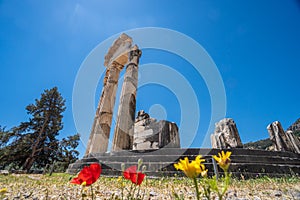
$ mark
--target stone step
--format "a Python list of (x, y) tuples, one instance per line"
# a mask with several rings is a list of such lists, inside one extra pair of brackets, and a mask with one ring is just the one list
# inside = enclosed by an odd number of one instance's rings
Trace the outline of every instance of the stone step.
[[(171, 148), (162, 148), (164, 149), (154, 150), (149, 150), (139, 151), (135, 150), (129, 151), (120, 151), (116, 152), (100, 153), (93, 154), (83, 158), (93, 157), (112, 156), (132, 156), (163, 155), (198, 155), (209, 156), (216, 155), (222, 150), (218, 149), (212, 149), (200, 148), (202, 149), (194, 148), (187, 149)], [(300, 160), (300, 154), (296, 154), (291, 152), (278, 152), (272, 151), (258, 150), (244, 149), (240, 148), (236, 148), (234, 149), (227, 149), (223, 151), (231, 151), (233, 156), (234, 155), (263, 156), (272, 156), (277, 155), (275, 156), (294, 158), (299, 158)]]
[[(238, 172), (267, 173), (283, 172), (288, 173), (292, 172), (296, 173), (300, 173), (300, 165), (296, 164), (292, 165), (293, 164), (276, 164), (262, 163), (258, 165), (259, 164), (253, 163), (231, 163), (230, 170)], [(142, 164), (146, 166), (146, 170), (149, 172), (154, 171), (152, 172), (161, 171), (176, 171), (176, 170), (173, 165), (173, 162), (151, 162), (149, 163), (144, 163)], [(121, 171), (121, 166), (122, 162), (108, 162), (106, 163), (101, 163), (102, 167), (102, 169), (114, 169), (120, 171)], [(213, 171), (213, 167), (212, 163), (204, 163), (206, 167), (209, 171)], [(73, 167), (76, 168), (80, 168), (84, 166), (86, 164), (92, 164), (90, 163), (85, 163), (79, 164), (75, 163)], [(133, 165), (136, 165), (136, 162), (130, 162), (125, 164), (126, 168)], [(220, 168), (219, 171), (223, 171)]]
[[(193, 159), (200, 154), (204, 155), (206, 168), (208, 169), (210, 173), (213, 173), (212, 156), (217, 154), (221, 150), (217, 149), (165, 149), (167, 148), (156, 151), (137, 151), (132, 151), (110, 152), (112, 153), (97, 154), (98, 157), (87, 156), (71, 165), (69, 166), (68, 173), (77, 173), (83, 166), (88, 165), (94, 162), (99, 162), (101, 163), (104, 175), (113, 175), (119, 173), (120, 175), (121, 165), (123, 162), (127, 168), (132, 165), (137, 165), (138, 159), (143, 158), (143, 165), (146, 165), (147, 169), (147, 174), (152, 174), (160, 177), (163, 174), (178, 174), (178, 171), (172, 165), (185, 157), (189, 157), (189, 160)], [(232, 173), (239, 176), (241, 175), (245, 176), (257, 174), (273, 174), (277, 176), (276, 174), (300, 174), (300, 155), (289, 152), (276, 152), (256, 150), (240, 149), (229, 149), (232, 153), (231, 158), (231, 164), (230, 169)]]
[[(128, 162), (135, 162), (137, 163), (139, 159), (142, 159), (144, 163), (145, 162), (155, 162), (159, 161), (168, 162), (178, 162), (183, 157), (180, 155), (143, 155), (125, 156), (121, 156), (117, 155), (119, 156), (103, 156), (95, 158), (86, 158), (82, 159), (82, 162), (107, 162), (111, 161), (127, 163)], [(277, 156), (268, 156), (236, 155), (232, 155), (231, 158), (232, 162), (241, 163), (245, 162), (260, 163), (271, 162), (275, 164), (299, 164), (300, 166), (300, 159), (298, 158), (282, 157), (275, 155)], [(205, 159), (207, 163), (208, 162), (212, 162), (212, 156), (204, 156), (203, 159)], [(190, 160), (194, 160), (196, 156), (197, 155), (186, 155), (189, 159)]]

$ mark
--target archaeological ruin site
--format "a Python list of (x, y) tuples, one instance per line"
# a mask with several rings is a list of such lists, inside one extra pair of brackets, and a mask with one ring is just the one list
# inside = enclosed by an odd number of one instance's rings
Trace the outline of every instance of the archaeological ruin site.
[[(144, 110), (138, 111), (136, 117), (136, 96), (138, 85), (138, 78), (139, 60), (142, 54), (138, 46), (133, 44), (133, 40), (127, 34), (123, 34), (118, 37), (109, 49), (104, 62), (106, 69), (105, 77), (103, 83), (103, 88), (96, 112), (86, 150), (85, 156), (80, 160), (70, 165), (67, 171), (69, 173), (77, 173), (84, 166), (94, 162), (99, 162), (102, 166), (102, 174), (107, 175), (121, 175), (121, 163), (129, 166), (137, 163), (138, 159), (142, 158), (148, 175), (159, 176), (172, 176), (175, 174), (181, 174), (174, 168), (173, 164), (184, 157), (193, 159), (200, 154), (204, 156), (210, 175), (215, 173), (219, 170), (213, 161), (212, 156), (223, 150), (230, 150), (232, 153), (230, 170), (234, 176), (253, 177), (264, 175), (275, 176), (284, 176), (288, 174), (300, 174), (300, 140), (290, 131), (284, 131), (280, 123), (276, 121), (270, 124), (267, 128), (271, 142), (272, 140), (272, 148), (268, 150), (246, 149), (243, 144), (236, 125), (233, 119), (227, 118), (223, 119), (215, 124), (215, 131), (211, 135), (211, 140), (212, 148), (181, 148), (180, 143), (180, 135), (176, 124), (168, 121), (151, 118)], [(115, 105), (116, 93), (119, 82), (119, 75), (122, 70), (125, 70), (124, 80), (122, 84), (122, 88), (118, 108), (117, 118), (115, 127), (111, 127), (113, 115), (113, 109)], [(113, 130), (113, 137), (112, 148), (108, 150), (108, 146), (111, 130)]]

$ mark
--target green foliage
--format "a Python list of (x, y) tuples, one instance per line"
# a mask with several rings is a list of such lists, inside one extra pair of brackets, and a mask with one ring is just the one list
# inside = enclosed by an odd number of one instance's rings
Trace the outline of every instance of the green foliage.
[(298, 137), (300, 137), (300, 130), (296, 130), (298, 131), (294, 131), (293, 134)]
[(244, 144), (244, 148), (255, 149), (260, 149), (264, 150), (271, 146), (272, 146), (272, 141), (269, 139), (262, 139), (264, 140), (260, 140), (255, 142), (251, 142)]
[(66, 110), (65, 101), (58, 91), (57, 86), (49, 90), (45, 90), (41, 95), (40, 99), (36, 99), (34, 104), (31, 104), (26, 107), (27, 114), (30, 115), (29, 120), (25, 122), (21, 122), (19, 126), (14, 127), (11, 131), (5, 131), (4, 128), (0, 128), (1, 133), (0, 140), (0, 168), (22, 169), (28, 171), (33, 167), (36, 169), (40, 169), (57, 161), (69, 163), (75, 161), (79, 153), (75, 149), (78, 145), (79, 135), (70, 136), (66, 139), (60, 141), (56, 138), (63, 127), (62, 119), (63, 117), (62, 113)]
[(78, 134), (76, 134), (72, 136), (68, 136), (67, 138), (63, 138), (61, 142), (60, 140), (59, 147), (59, 148), (57, 152), (57, 166), (55, 167), (55, 171), (58, 172), (64, 172), (68, 166), (70, 164), (74, 162), (78, 159), (79, 152), (76, 149), (79, 144), (80, 135)]

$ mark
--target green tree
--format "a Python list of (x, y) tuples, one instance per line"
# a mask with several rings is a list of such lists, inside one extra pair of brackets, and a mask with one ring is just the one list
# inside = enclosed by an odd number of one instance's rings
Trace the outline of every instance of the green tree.
[(57, 86), (49, 90), (45, 90), (41, 95), (40, 99), (36, 99), (34, 104), (31, 104), (26, 107), (26, 111), (31, 116), (27, 122), (23, 122), (18, 126), (13, 128), (9, 131), (4, 131), (6, 130), (0, 126), (0, 168), (6, 168), (21, 169), (29, 171), (33, 166), (40, 169), (52, 164), (57, 161), (61, 163), (65, 163), (63, 167), (65, 169), (68, 165), (76, 160), (79, 152), (76, 150), (80, 136), (78, 134), (64, 138), (60, 141), (56, 138), (63, 127), (62, 119), (63, 117), (62, 113), (66, 110), (65, 101), (58, 91)]
[(3, 146), (7, 146), (6, 145), (11, 138), (12, 137), (12, 133), (9, 132), (5, 130), (5, 127), (2, 127), (0, 124), (0, 148), (5, 147)]
[(58, 162), (56, 171), (61, 172), (65, 171), (69, 165), (70, 164), (74, 162), (78, 159), (79, 152), (76, 149), (79, 144), (80, 135), (78, 134), (76, 134), (72, 136), (68, 136), (67, 138), (63, 138), (59, 143), (59, 148), (57, 154), (57, 160)]
[(58, 91), (57, 86), (49, 90), (45, 90), (40, 99), (35, 99), (35, 104), (31, 104), (26, 107), (27, 113), (33, 117), (29, 119), (29, 122), (23, 123), (15, 129), (18, 131), (27, 133), (24, 135), (30, 135), (29, 140), (31, 142), (29, 154), (24, 163), (22, 167), (25, 170), (29, 171), (35, 162), (37, 167), (45, 166), (47, 164), (53, 162), (53, 158), (55, 158), (55, 153), (58, 148), (59, 143), (56, 138), (63, 127), (62, 120), (63, 116), (62, 114), (66, 109), (65, 105), (65, 101), (61, 95)]

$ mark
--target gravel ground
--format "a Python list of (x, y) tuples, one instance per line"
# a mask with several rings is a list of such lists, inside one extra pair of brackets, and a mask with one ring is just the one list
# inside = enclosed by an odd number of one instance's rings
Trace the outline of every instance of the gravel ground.
[[(55, 174), (50, 177), (46, 175), (17, 175), (7, 175), (9, 176), (0, 175), (0, 199), (4, 199), (8, 200), (13, 199), (32, 199), (36, 200), (49, 199), (82, 199), (82, 195), (86, 199), (92, 199), (92, 189), (94, 194), (94, 199), (117, 199), (121, 196), (122, 192), (121, 188), (123, 184), (127, 188), (123, 190), (124, 196), (126, 196), (131, 185), (129, 182), (121, 181), (116, 178), (100, 177), (99, 180), (90, 187), (83, 188), (78, 185), (68, 184), (71, 176), (66, 174)], [(233, 180), (226, 194), (226, 199), (239, 200), (248, 200), (289, 199), (293, 199), (300, 200), (300, 179), (295, 177), (293, 178), (277, 179), (263, 178), (251, 180)], [(174, 199), (173, 190), (184, 199), (195, 199), (194, 189), (192, 183), (189, 179), (171, 178), (151, 179), (147, 178), (142, 184), (139, 193), (145, 199)], [(138, 193), (138, 188), (134, 191)], [(213, 199), (217, 199), (215, 196)]]

